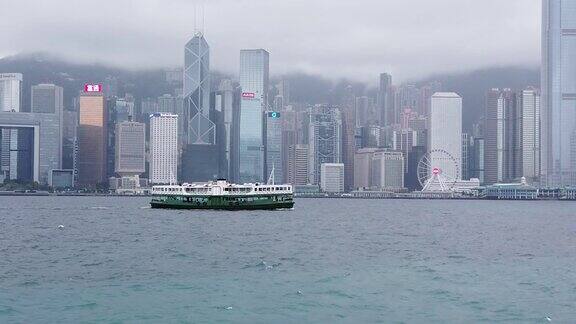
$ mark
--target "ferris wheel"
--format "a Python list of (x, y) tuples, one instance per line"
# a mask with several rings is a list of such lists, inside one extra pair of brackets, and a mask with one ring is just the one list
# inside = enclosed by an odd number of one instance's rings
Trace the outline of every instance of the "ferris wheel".
[(460, 175), (459, 166), (457, 161), (451, 154), (444, 150), (438, 149), (426, 153), (421, 159), (417, 169), (418, 179), (423, 191), (445, 192), (453, 190)]

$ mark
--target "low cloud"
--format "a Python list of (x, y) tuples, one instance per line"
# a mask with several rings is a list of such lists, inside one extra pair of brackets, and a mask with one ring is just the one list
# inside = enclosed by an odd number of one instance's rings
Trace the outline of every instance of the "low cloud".
[(200, 1), (123, 0), (73, 1), (22, 0), (3, 2), (0, 17), (0, 55), (39, 51), (52, 53), (76, 62), (94, 62), (135, 69), (175, 66), (182, 64), (184, 43), (194, 34), (195, 28), (203, 30), (211, 47), (211, 64), (213, 69), (236, 74), (238, 69), (239, 50), (243, 48), (266, 48), (271, 54), (271, 73), (276, 74), (295, 72), (312, 73), (335, 79), (344, 77), (361, 81), (375, 81), (379, 72), (389, 71), (398, 82), (436, 74), (466, 71), (485, 67), (511, 65), (536, 66), (540, 59), (540, 36), (541, 6), (539, 0), (402, 0), (359, 0), (351, 1), (329, 0), (222, 0)]

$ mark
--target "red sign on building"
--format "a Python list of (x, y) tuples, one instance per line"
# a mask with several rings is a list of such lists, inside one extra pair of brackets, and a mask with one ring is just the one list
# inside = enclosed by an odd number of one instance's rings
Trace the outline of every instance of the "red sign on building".
[(102, 85), (98, 84), (85, 84), (84, 89), (85, 92), (101, 92), (102, 90)]
[(242, 94), (242, 98), (247, 99), (253, 99), (255, 98), (255, 94), (253, 93), (247, 92), (243, 92)]

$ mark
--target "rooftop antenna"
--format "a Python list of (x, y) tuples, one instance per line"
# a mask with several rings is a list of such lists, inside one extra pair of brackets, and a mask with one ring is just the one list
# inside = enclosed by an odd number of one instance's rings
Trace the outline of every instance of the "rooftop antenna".
[(206, 3), (202, 2), (202, 24), (201, 31), (204, 35), (205, 31), (205, 4)]
[(197, 26), (197, 6), (195, 2), (194, 7), (194, 33), (196, 33), (198, 31)]

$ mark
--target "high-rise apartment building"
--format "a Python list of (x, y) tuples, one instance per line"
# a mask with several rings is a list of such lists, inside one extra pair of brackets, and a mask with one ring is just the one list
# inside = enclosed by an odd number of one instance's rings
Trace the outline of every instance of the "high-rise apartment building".
[(166, 184), (178, 182), (178, 115), (166, 113), (156, 113), (150, 115), (150, 160), (149, 175), (150, 183), (159, 184)]
[(542, 185), (555, 187), (572, 186), (576, 185), (576, 74), (573, 69), (576, 64), (576, 2), (572, 0), (543, 0), (542, 35), (541, 110), (541, 167)]
[(79, 100), (78, 154), (78, 180), (80, 186), (94, 188), (98, 185), (106, 182), (107, 172), (107, 124), (108, 120), (105, 97), (102, 92), (81, 92)]
[(269, 53), (262, 49), (240, 50), (240, 71), (239, 76), (240, 86), (242, 90), (241, 97), (240, 124), (240, 155), (239, 159), (240, 181), (245, 182), (263, 182), (266, 177), (265, 173), (267, 169), (265, 157), (265, 146), (264, 113), (267, 109), (268, 99), (269, 77)]
[(432, 167), (437, 168), (443, 173), (451, 176), (455, 176), (457, 180), (461, 180), (462, 150), (462, 99), (458, 94), (450, 92), (438, 92), (433, 95), (431, 101), (431, 109), (429, 127), (429, 151), (440, 150), (446, 152), (448, 156), (439, 154), (431, 156), (431, 163)]
[(116, 151), (115, 158), (115, 172), (121, 176), (134, 176), (139, 175), (145, 172), (145, 124), (136, 122), (131, 122), (127, 121), (116, 124), (116, 139), (115, 147)]

